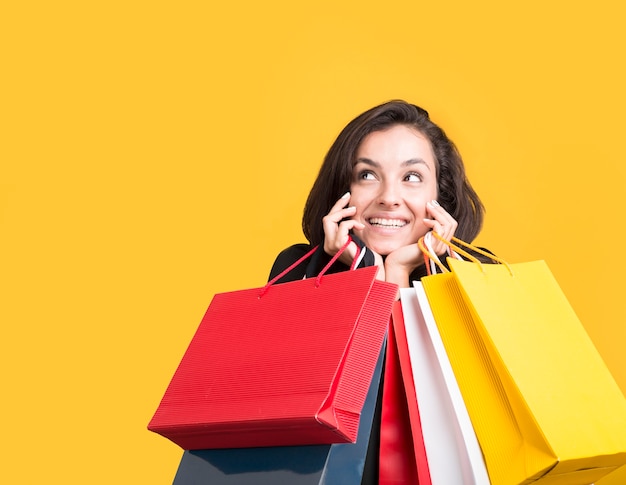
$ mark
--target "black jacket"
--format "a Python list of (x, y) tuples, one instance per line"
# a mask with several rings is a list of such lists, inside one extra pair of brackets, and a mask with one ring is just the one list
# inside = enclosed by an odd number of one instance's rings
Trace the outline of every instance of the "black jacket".
[[(329, 255), (325, 253), (321, 244), (313, 255), (279, 279), (276, 283), (280, 283), (317, 276), (331, 259)], [(270, 272), (269, 280), (274, 278), (307, 253), (312, 250), (313, 246), (306, 244), (296, 244), (283, 250), (277, 257)], [(359, 245), (362, 253), (358, 268), (370, 266), (375, 264), (373, 253), (365, 248), (362, 242), (352, 235), (353, 240)], [(415, 281), (419, 280), (428, 274), (426, 267), (423, 263), (413, 271), (410, 276), (409, 281)], [(329, 274), (348, 270), (348, 266), (338, 261), (336, 261), (328, 271)], [(479, 260), (483, 262), (491, 262), (488, 257), (482, 255), (466, 249), (466, 251), (474, 256)], [(445, 258), (441, 258), (443, 264), (447, 267)], [(490, 252), (483, 248), (479, 248), (485, 251)]]
[[(323, 249), (324, 248), (320, 245), (315, 253), (309, 258), (280, 278), (276, 283), (280, 283), (317, 276), (324, 267), (330, 262), (331, 258)], [(296, 244), (283, 250), (277, 257), (270, 272), (269, 279), (271, 280), (282, 272), (312, 249), (313, 246), (306, 244)], [(357, 268), (372, 266), (375, 264), (373, 252), (363, 248), (362, 243), (354, 239), (361, 248), (362, 254)], [(411, 275), (410, 280), (418, 280), (427, 275), (426, 269), (425, 265), (420, 265)], [(336, 261), (328, 271), (329, 274), (349, 270), (348, 266), (338, 261)]]

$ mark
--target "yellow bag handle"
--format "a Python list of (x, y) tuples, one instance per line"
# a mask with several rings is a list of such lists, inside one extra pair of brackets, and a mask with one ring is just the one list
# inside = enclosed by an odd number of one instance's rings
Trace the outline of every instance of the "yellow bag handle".
[[(447, 240), (434, 231), (432, 231), (432, 235), (437, 239), (445, 244), (455, 252), (462, 255), (469, 260), (477, 264), (482, 272), (485, 273), (481, 262), (477, 258), (461, 248), (458, 245), (468, 248), (475, 252), (483, 255), (498, 263), (503, 264), (507, 269), (512, 277), (513, 276), (513, 272), (509, 264), (504, 260), (490, 253), (461, 240), (453, 236), (450, 241)], [(426, 247), (422, 237), (418, 241), (418, 245), (425, 257), (435, 262), (435, 263), (444, 273), (449, 271), (440, 261), (436, 254), (434, 256)]]
[(426, 236), (424, 236), (419, 239), (417, 243), (424, 256), (424, 260), (428, 276), (431, 275), (433, 270), (431, 268), (431, 262), (436, 264), (438, 266), (442, 273), (448, 272), (449, 271), (441, 262), (438, 256), (432, 253), (430, 248), (426, 247), (425, 240)]

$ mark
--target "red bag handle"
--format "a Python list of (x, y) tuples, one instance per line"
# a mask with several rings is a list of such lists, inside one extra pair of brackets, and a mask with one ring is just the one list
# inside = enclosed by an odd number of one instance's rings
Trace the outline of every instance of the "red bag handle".
[[(316, 279), (315, 283), (315, 287), (319, 287), (321, 283), (321, 278), (347, 248), (352, 241), (351, 237), (349, 235), (347, 241), (320, 272)], [(350, 270), (353, 270), (359, 257), (360, 249), (357, 244), (357, 251), (355, 257), (351, 263)]]
[[(260, 291), (259, 298), (263, 296), (276, 281), (280, 279), (296, 267), (315, 253), (319, 249), (319, 245), (313, 248), (303, 256), (268, 282)], [(348, 247), (352, 240), (350, 236), (348, 236), (348, 240), (331, 259), (327, 265), (321, 270), (315, 281), (315, 287), (319, 287), (321, 283), (321, 278)], [(357, 253), (351, 265), (350, 269), (353, 270), (360, 254), (360, 249), (357, 244)]]

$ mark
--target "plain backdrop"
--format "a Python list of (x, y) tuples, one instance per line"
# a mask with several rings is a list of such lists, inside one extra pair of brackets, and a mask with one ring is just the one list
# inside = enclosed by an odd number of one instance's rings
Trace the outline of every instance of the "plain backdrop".
[[(623, 293), (624, 257), (625, 127), (624, 6), (616, 0), (528, 2), (399, 0), (390, 2), (336, 1), (299, 2), (104, 1), (4, 2), (0, 15), (0, 353), (2, 373), (0, 483), (171, 484), (183, 451), (145, 428), (214, 293), (263, 285), (278, 251), (303, 239), (300, 223), (303, 204), (327, 149), (343, 126), (362, 111), (389, 99), (402, 98), (423, 106), (460, 147), (471, 181), (487, 206), (486, 226), (477, 241), (511, 262), (545, 259), (620, 385), (626, 392), (626, 312)], [(597, 485), (626, 483), (624, 469)]]

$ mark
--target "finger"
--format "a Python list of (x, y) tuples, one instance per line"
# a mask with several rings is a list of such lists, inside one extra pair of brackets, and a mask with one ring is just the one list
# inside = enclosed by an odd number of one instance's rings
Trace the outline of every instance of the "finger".
[[(427, 223), (428, 226), (444, 240), (449, 241), (452, 239), (458, 226), (457, 221), (436, 201), (427, 202), (427, 212), (433, 218), (431, 224)], [(433, 249), (438, 254), (442, 254), (447, 251), (448, 247), (445, 243), (438, 240), (436, 240), (433, 245)]]
[[(442, 231), (443, 233), (442, 226), (436, 220), (432, 219), (424, 219), (424, 224), (429, 227), (431, 231), (436, 233), (443, 238)], [(436, 255), (440, 255), (446, 251), (446, 246), (435, 237), (432, 237), (432, 249)]]
[[(339, 251), (349, 239), (351, 230), (355, 228), (359, 229), (363, 229), (364, 225), (357, 221), (351, 220), (347, 220), (338, 225), (333, 225), (332, 234), (326, 231), (324, 243), (324, 249), (328, 254), (333, 255)], [(350, 252), (353, 258), (356, 251), (356, 249)]]
[(347, 206), (350, 200), (350, 192), (346, 192), (341, 198), (336, 201), (334, 205), (330, 208), (329, 214), (337, 211)]
[(339, 198), (331, 208), (327, 214), (324, 219), (328, 218), (328, 220), (338, 223), (343, 219), (351, 217), (356, 212), (356, 208), (352, 206), (350, 207), (346, 207), (350, 201), (350, 192), (346, 192), (340, 199)]
[(362, 223), (358, 221), (350, 219), (351, 220), (346, 220), (341, 222), (338, 227), (339, 227), (339, 232), (342, 234), (349, 235), (349, 232), (353, 229), (364, 229), (365, 227), (366, 226)]
[[(453, 237), (456, 230), (457, 225), (456, 220), (452, 219), (446, 222), (436, 221), (434, 225), (433, 231), (437, 233), (444, 241), (451, 241)], [(449, 250), (449, 245), (442, 241), (437, 239), (435, 245), (434, 243), (434, 248), (438, 254), (442, 254)]]
[[(453, 219), (447, 220), (443, 220), (442, 216), (438, 216), (438, 218), (434, 219), (424, 219), (424, 224), (428, 227), (439, 236), (444, 239), (449, 239), (453, 234), (456, 228), (456, 223)], [(442, 244), (438, 239), (434, 238), (433, 246), (438, 247)]]
[(442, 226), (448, 226), (455, 225), (456, 223), (455, 219), (435, 200), (426, 203), (426, 208), (429, 215), (435, 220), (441, 223)]
[(346, 220), (337, 225), (334, 239), (336, 248), (337, 250), (344, 245), (347, 241), (350, 235), (350, 231), (355, 228), (359, 229), (363, 229), (364, 225), (358, 221), (352, 220)]
[(439, 223), (441, 227), (447, 229), (446, 234), (453, 233), (458, 225), (457, 221), (440, 205), (435, 201), (430, 201), (426, 207), (428, 212), (435, 221)]
[(456, 231), (457, 225), (456, 220), (452, 219), (448, 221), (435, 221), (433, 228), (434, 231), (445, 240), (450, 241)]
[(335, 234), (337, 227), (344, 219), (349, 220), (356, 212), (356, 207), (347, 207), (330, 213), (325, 216), (322, 220), (323, 227), (326, 234)]

